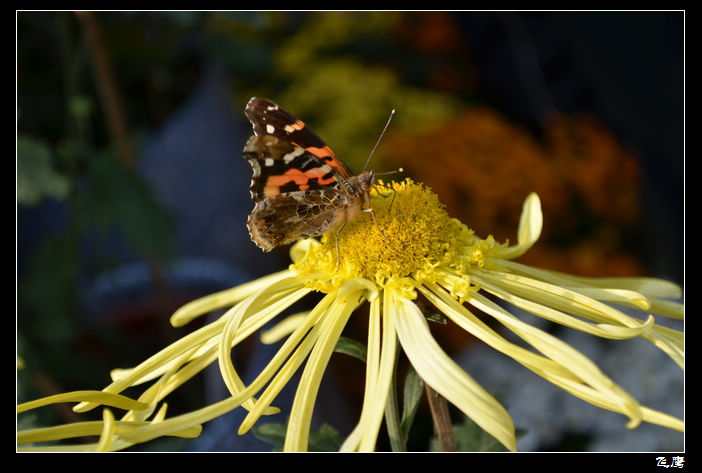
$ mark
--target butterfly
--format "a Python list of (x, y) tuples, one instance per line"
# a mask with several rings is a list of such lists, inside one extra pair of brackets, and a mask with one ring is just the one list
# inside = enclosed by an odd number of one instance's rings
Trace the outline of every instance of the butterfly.
[(369, 212), (375, 218), (370, 207), (370, 189), (373, 185), (374, 171), (365, 171), (355, 176), (349, 169), (323, 141), (300, 120), (268, 99), (252, 97), (246, 105), (245, 113), (252, 125), (254, 134), (249, 138), (243, 150), (243, 155), (253, 169), (250, 191), (255, 205), (246, 222), (252, 241), (266, 253), (278, 246), (292, 243), (300, 239), (320, 236), (336, 227), (337, 267), (339, 259), (339, 249), (338, 236), (345, 223), (363, 212)]

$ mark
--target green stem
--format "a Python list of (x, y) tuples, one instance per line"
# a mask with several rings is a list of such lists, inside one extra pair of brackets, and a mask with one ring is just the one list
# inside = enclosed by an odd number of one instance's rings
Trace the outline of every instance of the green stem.
[(385, 418), (391, 449), (395, 452), (403, 452), (407, 451), (405, 436), (403, 434), (401, 424), (401, 418), (399, 409), (399, 405), (396, 386), (397, 374), (397, 358), (396, 356), (388, 398), (385, 409)]

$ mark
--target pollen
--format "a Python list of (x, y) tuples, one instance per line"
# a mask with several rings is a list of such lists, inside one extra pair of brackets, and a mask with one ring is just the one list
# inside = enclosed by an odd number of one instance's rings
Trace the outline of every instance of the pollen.
[(483, 240), (475, 236), (473, 231), (456, 219), (450, 217), (436, 195), (427, 187), (407, 179), (403, 182), (379, 183), (371, 190), (371, 206), (375, 218), (368, 212), (364, 212), (346, 223), (339, 234), (339, 255), (337, 259), (336, 228), (321, 237), (321, 242), (307, 240), (300, 242), (293, 248), (292, 253), (294, 264), (290, 267), (301, 276), (306, 277), (310, 287), (323, 292), (331, 292), (350, 279), (366, 279), (383, 288), (391, 286), (411, 299), (415, 297), (414, 289), (419, 282), (433, 279), (433, 274), (437, 268), (449, 266), (464, 268), (473, 265), (483, 265), (485, 254), (492, 248), (491, 239)]

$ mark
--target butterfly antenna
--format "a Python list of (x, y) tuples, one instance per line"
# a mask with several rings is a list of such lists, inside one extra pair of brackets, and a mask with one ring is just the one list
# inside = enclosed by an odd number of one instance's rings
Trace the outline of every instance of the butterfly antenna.
[(365, 171), (374, 153), (385, 133), (396, 111), (394, 108), (391, 112), (389, 117), (382, 131), (371, 152), (363, 168), (363, 171)]

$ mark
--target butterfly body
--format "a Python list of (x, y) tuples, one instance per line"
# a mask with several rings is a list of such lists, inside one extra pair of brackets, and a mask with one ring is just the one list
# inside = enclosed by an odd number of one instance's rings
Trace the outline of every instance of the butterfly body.
[(300, 239), (319, 236), (355, 217), (362, 211), (369, 209), (369, 191), (373, 184), (373, 171), (367, 171), (354, 176), (348, 168), (323, 141), (302, 122), (270, 100), (254, 97), (246, 105), (245, 113), (252, 124), (254, 132), (245, 145), (243, 155), (252, 167), (251, 195), (255, 205), (248, 219), (247, 224), (252, 241), (263, 250), (267, 252), (280, 245), (288, 244)]

